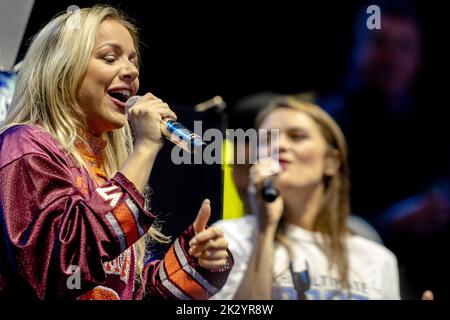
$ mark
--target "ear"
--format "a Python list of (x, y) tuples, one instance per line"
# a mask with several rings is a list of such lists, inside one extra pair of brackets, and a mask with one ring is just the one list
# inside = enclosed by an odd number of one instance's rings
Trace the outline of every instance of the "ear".
[(327, 152), (327, 154), (325, 160), (324, 171), (324, 175), (330, 177), (335, 175), (339, 170), (341, 164), (339, 158), (339, 154), (338, 150), (334, 149), (330, 150), (332, 151)]

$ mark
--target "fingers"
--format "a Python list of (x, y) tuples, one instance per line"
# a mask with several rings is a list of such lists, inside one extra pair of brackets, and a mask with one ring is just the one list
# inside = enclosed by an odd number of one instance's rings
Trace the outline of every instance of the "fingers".
[(206, 250), (202, 252), (201, 253), (199, 256), (201, 258), (209, 260), (220, 260), (227, 259), (228, 257), (228, 253), (226, 250), (226, 248), (218, 250)]
[(423, 294), (421, 299), (424, 300), (434, 300), (434, 295), (431, 290), (426, 290)]
[(194, 236), (189, 242), (190, 246), (197, 245), (201, 245), (210, 240), (216, 239), (223, 238), (224, 234), (223, 231), (218, 228), (214, 227), (211, 227), (201, 232)]
[(191, 247), (189, 250), (189, 254), (193, 255), (194, 257), (197, 253), (201, 252), (204, 252), (209, 250), (211, 251), (226, 250), (228, 247), (228, 243), (225, 238), (221, 237), (221, 238), (210, 240), (206, 242), (194, 245), (191, 245)]
[(228, 257), (228, 243), (224, 237), (223, 231), (215, 227), (212, 227), (201, 232), (191, 239), (190, 243), (191, 247), (189, 250), (190, 255), (198, 259), (199, 265), (212, 271), (219, 270), (227, 265)]
[(257, 190), (261, 189), (265, 180), (275, 175), (280, 171), (280, 167), (279, 162), (271, 158), (265, 158), (259, 160), (250, 168), (249, 177), (250, 181), (249, 186), (249, 192), (253, 193)]
[(210, 201), (209, 199), (205, 199), (202, 204), (197, 216), (193, 224), (194, 230), (196, 234), (200, 233), (200, 232), (204, 231), (210, 218), (211, 212)]
[(280, 193), (283, 191), (277, 176), (281, 169), (278, 161), (272, 158), (259, 159), (257, 163), (250, 168), (250, 173), (249, 178), (250, 180), (248, 188), (249, 197), (248, 198), (252, 212), (258, 220), (258, 226), (261, 231), (268, 227), (272, 228), (278, 224), (282, 216), (284, 205), (282, 196), (278, 196), (273, 202), (266, 202), (262, 197), (262, 193), (261, 191), (266, 180), (270, 179), (274, 186)]
[(136, 145), (142, 145), (149, 148), (155, 147), (160, 148), (163, 143), (162, 139), (163, 135), (161, 123), (161, 120), (165, 118), (171, 118), (175, 120), (177, 118), (175, 114), (165, 102), (149, 93), (148, 93), (138, 99), (132, 107), (128, 109), (128, 116), (136, 138)]
[[(215, 270), (220, 269), (227, 265), (228, 255), (226, 246), (224, 246), (220, 249), (208, 249), (206, 245), (205, 247), (199, 248), (191, 248), (195, 253), (191, 255), (197, 258), (200, 265), (204, 268)], [(195, 252), (196, 249), (200, 251)]]
[(199, 259), (199, 263), (201, 267), (212, 270), (213, 271), (217, 270), (219, 271), (227, 265), (227, 259), (217, 260), (211, 260)]
[(196, 258), (200, 258), (208, 260), (218, 260), (225, 259), (228, 257), (228, 253), (225, 247), (224, 249), (216, 250), (212, 250), (194, 251), (197, 249), (192, 249), (194, 250), (189, 252), (196, 252), (191, 255)]
[(158, 113), (160, 117), (159, 120), (166, 118), (170, 118), (176, 121), (177, 117), (176, 114), (170, 109), (169, 105), (150, 93), (148, 93), (143, 96), (137, 100), (137, 101), (128, 111), (135, 115), (141, 115), (147, 112), (154, 112)]

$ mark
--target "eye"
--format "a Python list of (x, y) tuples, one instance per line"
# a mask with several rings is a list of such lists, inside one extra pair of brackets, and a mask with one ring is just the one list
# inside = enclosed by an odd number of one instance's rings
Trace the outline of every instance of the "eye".
[(309, 137), (306, 134), (302, 133), (293, 133), (288, 136), (292, 139), (290, 140), (296, 141), (300, 141), (305, 139)]
[(132, 62), (137, 68), (139, 65), (137, 59), (130, 59), (131, 64)]
[(112, 55), (108, 55), (106, 56), (105, 56), (102, 58), (105, 62), (110, 63), (111, 63), (115, 62), (117, 58), (115, 57), (117, 56)]

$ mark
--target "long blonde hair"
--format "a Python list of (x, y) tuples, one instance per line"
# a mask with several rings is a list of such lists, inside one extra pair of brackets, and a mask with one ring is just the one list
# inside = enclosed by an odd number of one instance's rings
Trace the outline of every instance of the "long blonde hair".
[[(90, 172), (86, 166), (75, 146), (75, 142), (79, 135), (79, 129), (87, 131), (87, 127), (84, 114), (77, 100), (77, 94), (79, 90), (90, 60), (98, 28), (104, 20), (109, 19), (120, 22), (129, 32), (132, 37), (135, 48), (139, 56), (139, 40), (137, 28), (123, 13), (109, 6), (96, 5), (90, 8), (85, 8), (71, 12), (64, 12), (58, 15), (45, 25), (33, 39), (19, 71), (15, 91), (9, 112), (0, 131), (19, 124), (32, 124), (41, 126), (54, 137), (68, 154), (73, 157), (77, 164)], [(133, 149), (133, 137), (130, 127), (127, 122), (123, 128), (105, 133), (103, 137), (107, 142), (104, 154), (106, 175), (110, 178), (118, 171), (129, 156)], [(162, 234), (157, 226), (152, 226), (146, 235), (134, 244), (137, 253), (136, 266), (136, 280), (141, 281), (147, 241), (167, 242), (168, 238)]]
[[(347, 147), (345, 138), (341, 130), (334, 120), (322, 109), (311, 101), (311, 97), (307, 95), (300, 95), (296, 96), (283, 96), (275, 98), (266, 109), (263, 109), (258, 115), (256, 119), (256, 126), (258, 129), (267, 116), (274, 111), (280, 108), (288, 108), (300, 111), (311, 117), (318, 126), (328, 146), (328, 152), (334, 152), (339, 162), (339, 170), (335, 175), (323, 177), (324, 187), (324, 195), (319, 210), (318, 214), (313, 226), (313, 230), (320, 233), (323, 239), (323, 244), (318, 241), (315, 242), (322, 248), (329, 262), (329, 268), (336, 266), (344, 289), (348, 289), (348, 274), (349, 270), (348, 253), (346, 244), (347, 228), (347, 220), (350, 209), (350, 205), (349, 194), (350, 190), (349, 175), (349, 169), (347, 157)], [(279, 231), (277, 238), (283, 245), (287, 243)]]

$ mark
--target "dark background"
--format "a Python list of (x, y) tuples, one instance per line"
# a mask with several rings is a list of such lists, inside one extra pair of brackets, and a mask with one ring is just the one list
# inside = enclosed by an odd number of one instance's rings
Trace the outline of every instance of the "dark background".
[[(354, 24), (354, 18), (363, 1), (270, 1), (266, 3), (247, 1), (198, 1), (185, 3), (181, 1), (85, 1), (63, 0), (53, 3), (41, 0), (36, 0), (24, 38), (24, 44), (47, 22), (56, 14), (67, 9), (71, 5), (83, 7), (99, 3), (107, 3), (122, 9), (135, 19), (141, 30), (143, 46), (143, 68), (141, 74), (141, 92), (150, 91), (164, 100), (190, 106), (220, 94), (230, 106), (239, 98), (250, 93), (263, 90), (270, 90), (288, 93), (311, 89), (321, 92), (326, 92), (334, 89), (341, 84), (347, 65)], [(446, 44), (448, 27), (442, 2), (436, 1), (414, 1), (424, 32), (424, 65), (422, 79), (434, 94), (445, 83), (446, 75), (442, 64), (448, 60), (448, 50)], [(24, 54), (27, 46), (23, 45), (19, 57)]]
[[(222, 96), (230, 110), (239, 98), (264, 90), (285, 93), (295, 93), (311, 89), (324, 95), (340, 87), (343, 83), (349, 60), (354, 28), (366, 28), (365, 24), (355, 26), (355, 15), (362, 5), (371, 3), (360, 1), (268, 1), (264, 3), (248, 1), (192, 1), (188, 2), (172, 1), (60, 1), (53, 3), (41, 0), (36, 0), (25, 34), (19, 58), (25, 54), (27, 41), (47, 22), (56, 14), (67, 9), (71, 5), (83, 7), (99, 3), (111, 4), (127, 12), (137, 23), (141, 30), (143, 65), (141, 72), (141, 94), (149, 91), (169, 103), (177, 113), (181, 122), (190, 128), (194, 119), (203, 120), (206, 127), (221, 127), (226, 125), (224, 116), (213, 112), (200, 115), (191, 110), (193, 106), (216, 95)], [(213, 221), (221, 217), (221, 184), (222, 178), (220, 166), (175, 166), (170, 163), (170, 144), (166, 142), (153, 171), (151, 181), (154, 192), (152, 196), (153, 210), (165, 220), (164, 231), (174, 236), (193, 221), (203, 197), (211, 198), (213, 206)], [(430, 112), (435, 113), (436, 119), (446, 119), (448, 75), (448, 21), (442, 1), (413, 1), (419, 17), (423, 34), (423, 60), (417, 84), (426, 100), (430, 96)], [(433, 241), (430, 245), (444, 257), (448, 244)], [(430, 130), (429, 123), (417, 126), (417, 135)], [(423, 278), (425, 282), (433, 272), (433, 266), (424, 270)], [(440, 286), (448, 288), (448, 276), (443, 278)], [(429, 250), (428, 245), (420, 250)], [(439, 281), (439, 275), (432, 275)]]

